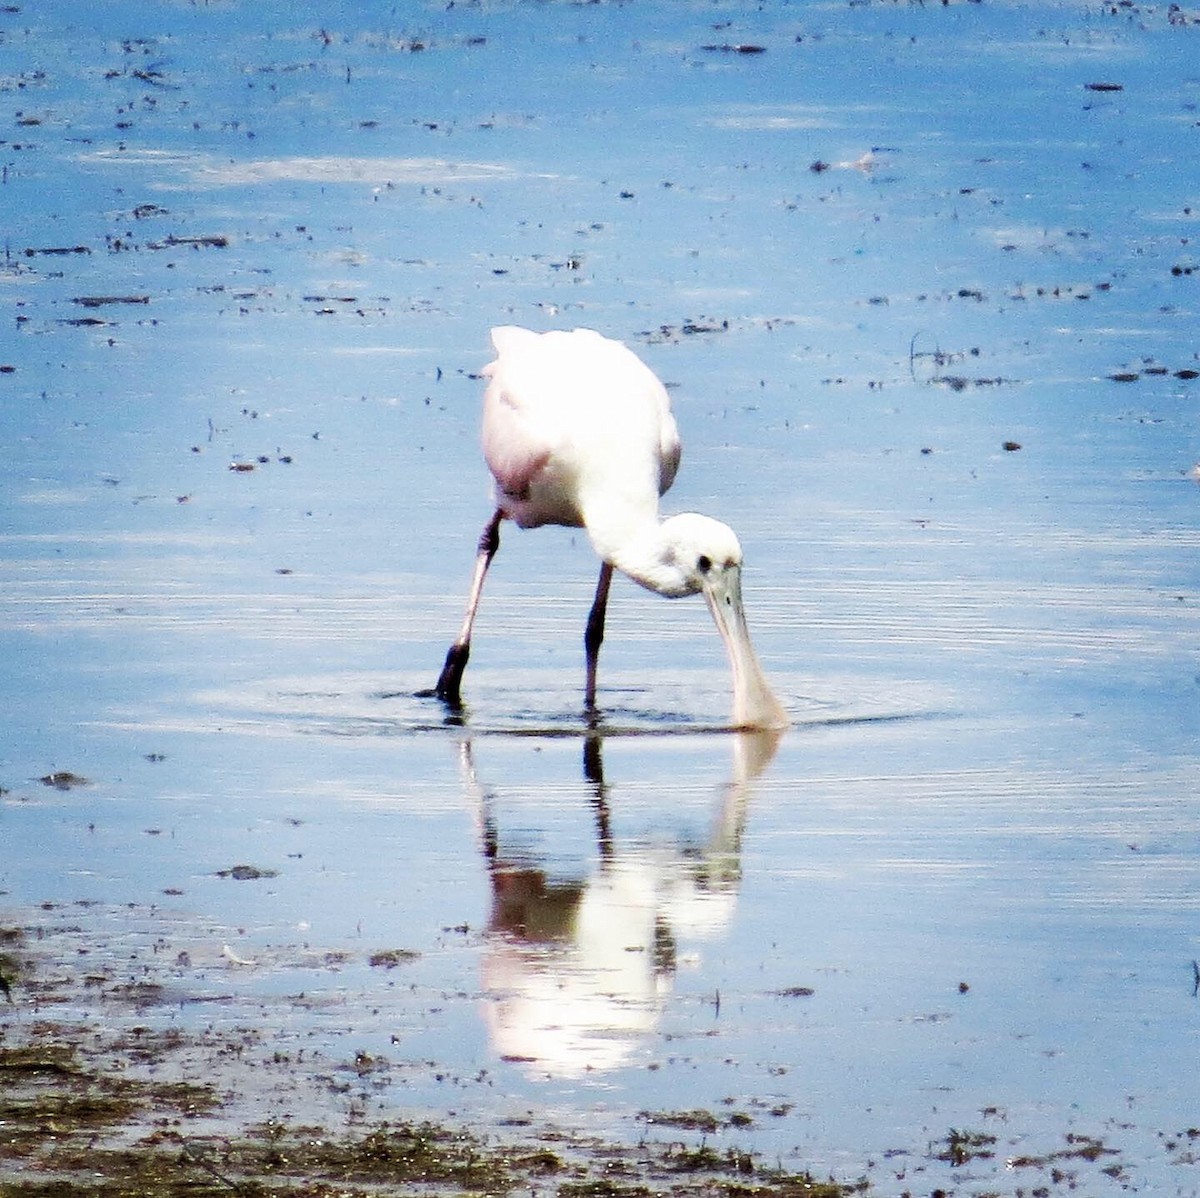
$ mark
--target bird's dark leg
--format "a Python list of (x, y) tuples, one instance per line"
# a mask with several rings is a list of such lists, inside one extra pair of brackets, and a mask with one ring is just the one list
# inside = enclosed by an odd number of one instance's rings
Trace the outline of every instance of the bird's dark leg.
[(436, 697), (453, 707), (461, 706), (461, 680), (469, 658), (471, 633), (485, 578), (492, 559), (499, 546), (499, 529), (504, 513), (498, 508), (479, 537), (476, 561), (463, 624), (458, 637), (450, 647), (434, 690)]
[(595, 711), (598, 654), (603, 640), (607, 604), (613, 569), (610, 563), (604, 562), (601, 566), (594, 599), (589, 615), (584, 638), (586, 658), (585, 707), (588, 712)]

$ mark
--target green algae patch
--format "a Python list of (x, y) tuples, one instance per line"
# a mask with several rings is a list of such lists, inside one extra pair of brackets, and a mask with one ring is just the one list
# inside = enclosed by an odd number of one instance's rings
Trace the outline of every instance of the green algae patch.
[(56, 1047), (42, 1059), (28, 1058), (17, 1072), (58, 1081), (58, 1088), (0, 1106), (0, 1165), (8, 1179), (0, 1182), (2, 1198), (74, 1198), (102, 1194), (109, 1198), (187, 1198), (234, 1194), (255, 1198), (298, 1196), (361, 1198), (382, 1193), (504, 1195), (537, 1191), (567, 1198), (639, 1198), (655, 1196), (725, 1195), (729, 1198), (842, 1198), (852, 1191), (808, 1177), (760, 1168), (744, 1154), (650, 1144), (628, 1147), (556, 1138), (554, 1150), (543, 1144), (508, 1144), (431, 1122), (379, 1124), (353, 1133), (279, 1121), (213, 1134), (192, 1135), (168, 1115), (196, 1097), (132, 1083), (110, 1093), (107, 1082), (80, 1066), (79, 1056)]
[[(2, 1198), (76, 1198), (102, 1194), (109, 1198), (208, 1198), (212, 1195), (282, 1198), (301, 1195), (358, 1198), (385, 1193), (507, 1195), (531, 1189), (565, 1198), (641, 1198), (647, 1196), (725, 1195), (729, 1198), (842, 1198), (851, 1192), (836, 1184), (759, 1166), (749, 1154), (667, 1144), (614, 1145), (556, 1134), (544, 1143), (508, 1143), (433, 1122), (382, 1122), (353, 1132), (279, 1120), (211, 1131), (211, 1116), (221, 1116), (217, 1095), (209, 1088), (106, 1074), (104, 1064), (66, 1042), (70, 1027), (40, 1025), (41, 1044), (0, 1049), (0, 1165)], [(204, 1130), (192, 1131), (188, 1122), (205, 1116)]]
[(117, 1152), (107, 1146), (107, 1140), (121, 1141), (132, 1131), (149, 1131), (150, 1126), (193, 1117), (214, 1109), (218, 1100), (209, 1088), (181, 1082), (137, 1079), (87, 1061), (85, 1054), (66, 1041), (73, 1029), (43, 1023), (36, 1026), (37, 1043), (0, 1048), (0, 1170), (7, 1178), (0, 1183), (0, 1195), (65, 1195), (102, 1192), (118, 1195), (137, 1193), (157, 1152), (128, 1149)]

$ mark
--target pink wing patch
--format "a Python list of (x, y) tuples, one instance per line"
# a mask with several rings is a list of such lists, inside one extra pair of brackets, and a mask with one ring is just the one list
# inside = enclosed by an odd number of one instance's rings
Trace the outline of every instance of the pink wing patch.
[(551, 458), (551, 446), (537, 434), (513, 397), (497, 379), (489, 384), (485, 397), (482, 437), (484, 457), (501, 491), (517, 499), (527, 496), (531, 482)]

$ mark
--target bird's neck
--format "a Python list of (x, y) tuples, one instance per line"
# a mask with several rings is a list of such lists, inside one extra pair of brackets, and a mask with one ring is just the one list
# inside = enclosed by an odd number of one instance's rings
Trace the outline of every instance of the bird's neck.
[(696, 588), (688, 583), (662, 532), (662, 524), (655, 511), (648, 519), (645, 509), (625, 511), (609, 508), (597, 518), (589, 518), (586, 525), (589, 537), (597, 554), (641, 586), (667, 597), (679, 597), (694, 593)]

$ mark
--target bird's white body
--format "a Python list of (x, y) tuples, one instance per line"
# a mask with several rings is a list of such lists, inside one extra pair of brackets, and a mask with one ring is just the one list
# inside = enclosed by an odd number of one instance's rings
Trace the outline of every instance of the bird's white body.
[(489, 380), (484, 399), (482, 438), (484, 457), (496, 481), (498, 505), (523, 529), (550, 523), (586, 528), (602, 558), (626, 538), (626, 531), (643, 525), (675, 478), (680, 458), (680, 441), (666, 390), (656, 376), (625, 346), (587, 329), (539, 334), (512, 325), (491, 331), (498, 357), (482, 371)]
[(525, 529), (552, 523), (585, 529), (603, 565), (588, 629), (588, 705), (594, 704), (596, 664), (612, 568), (619, 569), (639, 584), (670, 598), (703, 592), (727, 647), (734, 679), (734, 722), (737, 726), (782, 727), (789, 721), (763, 676), (749, 639), (742, 608), (740, 586), (741, 549), (733, 530), (709, 517), (688, 513), (660, 520), (657, 501), (673, 482), (680, 462), (680, 442), (667, 391), (654, 374), (625, 346), (588, 329), (540, 334), (508, 325), (491, 330), (497, 358), (486, 367), (482, 438), (484, 456), (495, 480), (497, 510), (483, 536), (464, 628), (449, 654), (435, 693), (455, 703), (469, 648), (471, 626), (487, 568), (497, 547), (500, 520), (508, 517)]

